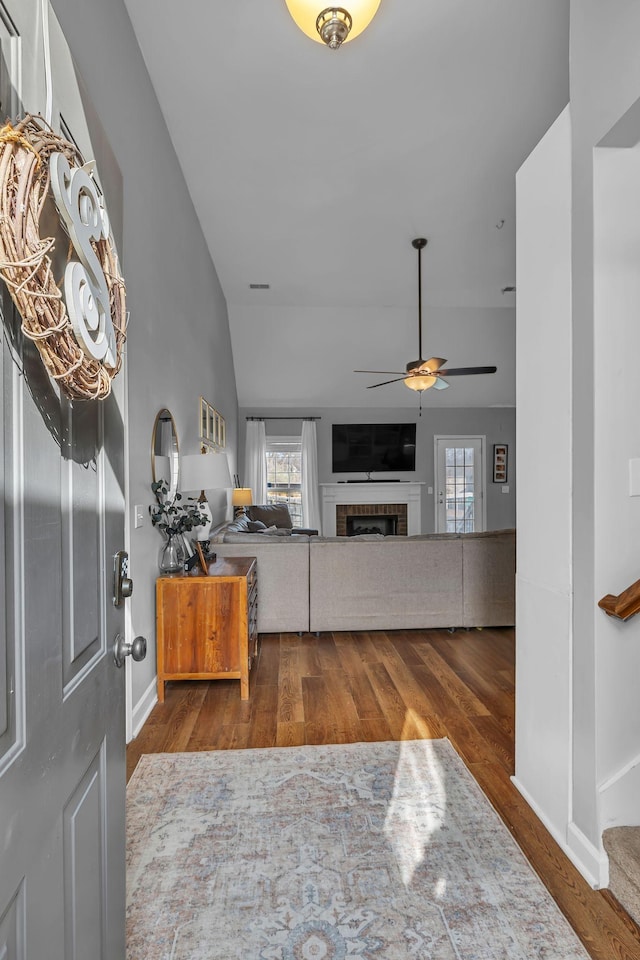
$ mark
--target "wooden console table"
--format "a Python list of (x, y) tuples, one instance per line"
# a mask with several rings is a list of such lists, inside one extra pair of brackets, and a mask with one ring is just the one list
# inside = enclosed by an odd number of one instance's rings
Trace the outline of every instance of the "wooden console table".
[(241, 700), (249, 698), (249, 671), (258, 646), (257, 619), (257, 567), (255, 557), (219, 558), (209, 566), (209, 576), (164, 576), (156, 581), (157, 684), (159, 702), (164, 702), (164, 686), (166, 681), (180, 679), (240, 679)]

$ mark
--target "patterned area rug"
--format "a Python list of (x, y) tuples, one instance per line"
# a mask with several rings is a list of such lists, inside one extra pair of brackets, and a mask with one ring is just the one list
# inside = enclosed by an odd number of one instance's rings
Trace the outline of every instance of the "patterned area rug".
[(430, 960), (588, 960), (587, 954), (447, 739), (142, 756), (128, 787), (128, 960)]

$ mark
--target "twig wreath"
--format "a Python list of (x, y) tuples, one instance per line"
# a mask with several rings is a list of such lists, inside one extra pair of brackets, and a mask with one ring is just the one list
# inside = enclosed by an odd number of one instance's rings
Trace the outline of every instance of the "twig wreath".
[[(55, 237), (40, 237), (40, 218), (52, 186), (50, 164), (53, 155), (61, 154), (71, 173), (84, 166), (84, 160), (75, 145), (56, 134), (42, 118), (28, 114), (14, 126), (8, 124), (0, 130), (0, 272), (22, 319), (22, 330), (36, 345), (49, 373), (71, 399), (103, 399), (110, 394), (112, 380), (120, 370), (126, 331), (125, 287), (111, 236), (102, 235), (89, 241), (106, 280), (111, 324), (113, 328), (113, 345), (106, 359), (98, 359), (80, 345), (63, 296), (60, 281), (53, 276), (52, 259), (55, 246)], [(71, 262), (72, 244), (70, 240), (67, 262)]]

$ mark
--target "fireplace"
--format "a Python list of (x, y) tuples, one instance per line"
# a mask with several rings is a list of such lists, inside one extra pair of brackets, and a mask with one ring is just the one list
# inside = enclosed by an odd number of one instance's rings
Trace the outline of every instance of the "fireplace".
[(351, 515), (346, 518), (346, 535), (347, 537), (371, 534), (381, 534), (385, 536), (393, 535), (397, 535), (398, 517), (394, 514), (384, 514), (380, 515), (374, 514), (369, 515), (357, 516)]
[(407, 535), (407, 505), (399, 503), (353, 503), (353, 504), (336, 504), (336, 536), (352, 536), (360, 534), (381, 533), (385, 535)]
[(425, 484), (421, 481), (371, 481), (355, 482), (341, 481), (321, 484), (323, 506), (322, 515), (322, 534), (329, 537), (347, 536), (346, 518), (350, 516), (361, 516), (375, 517), (397, 515), (396, 536), (413, 536), (421, 533), (421, 507), (422, 489)]

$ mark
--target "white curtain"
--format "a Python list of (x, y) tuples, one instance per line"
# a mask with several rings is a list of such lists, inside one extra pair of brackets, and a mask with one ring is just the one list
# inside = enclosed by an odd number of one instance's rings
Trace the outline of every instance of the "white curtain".
[(265, 504), (267, 499), (266, 452), (266, 435), (264, 421), (247, 421), (246, 428), (245, 465), (244, 485), (252, 490), (254, 504)]
[(315, 421), (303, 421), (301, 439), (301, 459), (302, 475), (301, 479), (303, 522), (305, 527), (315, 529), (321, 533), (321, 514), (318, 481), (318, 465), (316, 425)]

